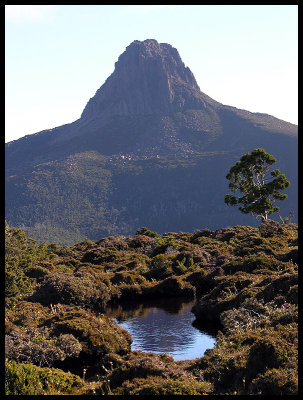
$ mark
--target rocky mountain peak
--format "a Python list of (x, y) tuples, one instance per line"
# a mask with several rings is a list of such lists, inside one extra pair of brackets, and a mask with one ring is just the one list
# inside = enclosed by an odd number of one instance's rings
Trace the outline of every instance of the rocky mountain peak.
[(86, 237), (95, 240), (100, 237), (119, 234), (130, 235), (139, 227), (146, 226), (159, 233), (178, 231), (188, 232), (205, 227), (212, 229), (219, 227), (251, 224), (251, 216), (240, 215), (237, 209), (226, 209), (223, 204), (227, 189), (226, 172), (243, 154), (255, 148), (263, 148), (279, 160), (277, 166), (291, 182), (286, 203), (281, 205), (281, 216), (287, 216), (291, 210), (297, 213), (297, 180), (298, 166), (297, 127), (266, 114), (254, 113), (218, 103), (201, 92), (192, 73), (183, 63), (177, 50), (168, 44), (150, 40), (132, 42), (117, 60), (114, 71), (87, 104), (81, 117), (74, 122), (26, 136), (6, 145), (6, 221), (11, 226), (25, 226), (30, 237), (52, 243), (64, 237), (68, 240)]
[(153, 39), (149, 39), (142, 41), (134, 40), (120, 56), (115, 64), (115, 69), (112, 74), (89, 101), (82, 114), (82, 118), (93, 118), (102, 116), (123, 115), (145, 115), (157, 113), (165, 114), (190, 109), (198, 109), (205, 108), (207, 102), (215, 106), (216, 102), (201, 92), (191, 71), (182, 61), (177, 49), (166, 43), (159, 43)]

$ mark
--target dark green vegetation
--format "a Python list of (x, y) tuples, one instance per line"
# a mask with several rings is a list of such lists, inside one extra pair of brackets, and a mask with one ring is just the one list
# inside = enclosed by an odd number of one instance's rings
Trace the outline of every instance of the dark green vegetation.
[(230, 181), (229, 188), (234, 192), (244, 194), (237, 199), (234, 195), (225, 195), (225, 203), (233, 206), (239, 204), (238, 209), (245, 214), (252, 214), (267, 219), (269, 215), (279, 211), (279, 207), (273, 205), (273, 202), (286, 199), (287, 195), (279, 192), (290, 186), (290, 182), (286, 179), (285, 175), (280, 173), (279, 169), (270, 170), (271, 165), (277, 161), (273, 156), (269, 154), (263, 149), (255, 149), (250, 153), (246, 153), (230, 170), (226, 177)]
[[(73, 246), (63, 247), (56, 244), (40, 245), (28, 239), (22, 230), (6, 226), (6, 370), (5, 385), (7, 394), (98, 394), (150, 394), (154, 395), (187, 394), (239, 394), (286, 395), (297, 394), (297, 299), (298, 293), (297, 266), (298, 226), (288, 221), (282, 224), (267, 220), (260, 227), (240, 226), (213, 231), (208, 229), (198, 230), (193, 233), (171, 232), (159, 235), (147, 228), (138, 229), (136, 235), (129, 237), (119, 235), (106, 237), (94, 242), (87, 239)], [(197, 299), (193, 310), (198, 322), (207, 319), (219, 327), (216, 346), (199, 359), (175, 362), (170, 356), (130, 350), (131, 336), (103, 312), (108, 304), (119, 304), (125, 300), (138, 300), (177, 296)]]
[[(6, 219), (11, 226), (20, 226), (29, 236), (41, 241), (56, 242), (62, 245), (73, 245), (86, 237), (95, 240), (102, 236), (120, 234), (129, 235), (136, 231), (138, 226), (146, 226), (155, 231), (161, 233), (171, 230), (193, 231), (201, 226), (214, 229), (235, 224), (257, 224), (256, 218), (239, 213), (236, 209), (223, 204), (227, 186), (226, 173), (246, 150), (252, 151), (250, 146), (232, 147), (232, 139), (230, 148), (223, 151), (211, 150), (191, 155), (187, 158), (175, 156), (152, 158), (136, 158), (126, 159), (105, 156), (94, 150), (76, 153), (57, 160), (40, 163), (30, 167), (23, 167), (22, 158), (12, 160), (13, 168), (7, 168), (6, 189)], [(297, 141), (287, 136), (284, 141), (265, 147), (277, 157), (281, 169), (291, 181), (291, 187), (286, 190), (289, 199), (281, 205), (281, 215), (288, 215), (290, 211), (294, 211), (297, 217)], [(287, 148), (287, 157), (281, 150)]]

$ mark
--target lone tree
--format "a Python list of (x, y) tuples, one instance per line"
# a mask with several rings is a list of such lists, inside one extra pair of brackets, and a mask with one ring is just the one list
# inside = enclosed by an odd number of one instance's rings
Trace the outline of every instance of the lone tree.
[(290, 183), (282, 173), (277, 169), (270, 171), (271, 165), (275, 163), (276, 159), (262, 148), (258, 148), (249, 153), (244, 154), (241, 158), (230, 170), (226, 177), (230, 181), (229, 185), (229, 189), (237, 194), (238, 198), (228, 193), (225, 197), (225, 203), (232, 206), (239, 205), (238, 209), (243, 213), (247, 214), (250, 213), (263, 219), (267, 219), (269, 215), (280, 210), (277, 206), (273, 206), (274, 201), (287, 199), (287, 195), (280, 192), (282, 190), (290, 186)]

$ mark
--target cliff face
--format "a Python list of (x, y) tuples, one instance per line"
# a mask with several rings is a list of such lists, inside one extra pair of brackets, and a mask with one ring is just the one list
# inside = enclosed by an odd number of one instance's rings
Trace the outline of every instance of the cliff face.
[(265, 114), (255, 113), (220, 104), (202, 92), (189, 68), (185, 67), (176, 49), (168, 44), (150, 40), (132, 42), (116, 62), (114, 71), (88, 102), (80, 118), (72, 123), (26, 136), (18, 140), (6, 144), (6, 220), (12, 226), (23, 226), (33, 238), (58, 241), (58, 236), (73, 237), (75, 241), (85, 237), (94, 239), (116, 233), (131, 234), (139, 227), (146, 226), (161, 233), (165, 231), (191, 231), (203, 227), (213, 228), (239, 224), (252, 224), (258, 222), (249, 216), (244, 216), (224, 204), (224, 197), (228, 188), (225, 177), (229, 169), (245, 153), (261, 146), (278, 160), (276, 167), (291, 181), (291, 187), (286, 191), (290, 198), (281, 205), (281, 215), (286, 216), (291, 211), (297, 212), (297, 126)]
[(149, 39), (142, 42), (136, 41), (130, 44), (119, 58), (115, 65), (115, 69), (113, 73), (90, 100), (82, 113), (82, 118), (93, 118), (101, 115), (105, 116), (121, 115), (125, 116), (134, 115), (160, 114), (164, 115), (188, 109), (198, 109), (207, 107), (206, 101), (213, 105), (217, 103), (202, 94), (190, 69), (184, 65), (177, 50), (167, 43), (159, 43), (154, 40)]

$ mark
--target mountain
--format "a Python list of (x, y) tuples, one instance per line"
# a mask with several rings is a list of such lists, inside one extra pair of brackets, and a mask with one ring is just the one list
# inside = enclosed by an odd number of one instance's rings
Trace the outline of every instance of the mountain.
[(256, 224), (255, 219), (225, 205), (224, 196), (228, 191), (228, 183), (225, 177), (231, 166), (246, 152), (260, 146), (279, 160), (276, 165), (291, 182), (291, 186), (286, 192), (289, 197), (281, 206), (281, 215), (285, 217), (291, 211), (297, 212), (297, 126), (266, 114), (254, 113), (222, 104), (212, 99), (201, 91), (190, 69), (184, 65), (177, 50), (168, 44), (149, 39), (131, 43), (115, 64), (114, 71), (88, 102), (79, 119), (71, 123), (29, 135), (6, 144), (6, 220), (10, 226), (21, 226), (32, 238), (71, 244), (85, 237), (96, 240), (103, 236), (118, 234), (130, 235), (143, 225), (161, 233), (168, 231), (190, 231), (203, 227), (212, 228), (241, 224)]

